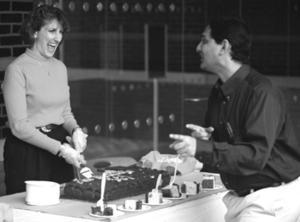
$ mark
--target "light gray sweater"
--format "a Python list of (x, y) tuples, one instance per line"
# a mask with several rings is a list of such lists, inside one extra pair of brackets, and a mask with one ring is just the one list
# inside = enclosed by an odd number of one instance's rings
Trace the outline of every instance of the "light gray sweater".
[(44, 126), (50, 124), (63, 124), (63, 127), (71, 134), (72, 130), (78, 126), (76, 121), (71, 111), (69, 90), (67, 72), (65, 65), (60, 61), (53, 57), (49, 58), (42, 57), (28, 48), (25, 53), (21, 55), (10, 64), (6, 70), (3, 84), (2, 85), (8, 120), (8, 125), (16, 137), (26, 142), (46, 150), (56, 155), (60, 146), (60, 142), (50, 138), (39, 131), (36, 127)]

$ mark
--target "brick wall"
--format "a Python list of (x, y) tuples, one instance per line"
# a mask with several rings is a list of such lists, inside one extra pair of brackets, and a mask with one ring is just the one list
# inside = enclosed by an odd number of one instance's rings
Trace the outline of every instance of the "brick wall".
[[(23, 20), (26, 16), (27, 13), (33, 9), (33, 0), (1, 0), (0, 3), (0, 84), (2, 84), (5, 70), (7, 66), (14, 58), (18, 56), (24, 52), (26, 48), (19, 33), (20, 26)], [(7, 119), (2, 90), (0, 93), (0, 139), (4, 139), (7, 129), (5, 125)]]

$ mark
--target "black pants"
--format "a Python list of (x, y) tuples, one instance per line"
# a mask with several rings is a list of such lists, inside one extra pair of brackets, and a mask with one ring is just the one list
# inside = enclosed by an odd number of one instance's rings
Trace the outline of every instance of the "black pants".
[[(6, 139), (4, 147), (4, 165), (5, 177), (6, 193), (11, 194), (25, 191), (26, 187), (25, 182), (27, 180), (41, 180), (57, 182), (58, 184), (68, 182), (74, 178), (74, 171), (72, 165), (68, 164), (64, 159), (45, 150), (27, 143), (17, 138), (10, 133)], [(61, 125), (59, 127), (46, 134), (46, 135), (63, 143), (66, 142), (67, 133)]]

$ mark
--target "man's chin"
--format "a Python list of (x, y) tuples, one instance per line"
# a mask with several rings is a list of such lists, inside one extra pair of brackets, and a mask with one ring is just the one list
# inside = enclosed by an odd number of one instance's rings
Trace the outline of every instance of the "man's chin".
[(200, 65), (200, 68), (203, 70), (205, 70), (205, 64), (204, 66), (202, 62)]

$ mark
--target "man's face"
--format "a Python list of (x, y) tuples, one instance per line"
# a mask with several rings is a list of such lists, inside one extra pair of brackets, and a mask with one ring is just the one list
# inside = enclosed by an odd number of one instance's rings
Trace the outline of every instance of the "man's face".
[(210, 37), (211, 30), (209, 26), (207, 26), (201, 36), (201, 40), (196, 49), (200, 56), (201, 61), (200, 59), (201, 64), (200, 65), (201, 69), (209, 72), (216, 73), (217, 71), (218, 66), (220, 58), (219, 55), (220, 49), (221, 51), (222, 46), (217, 44), (214, 39)]

